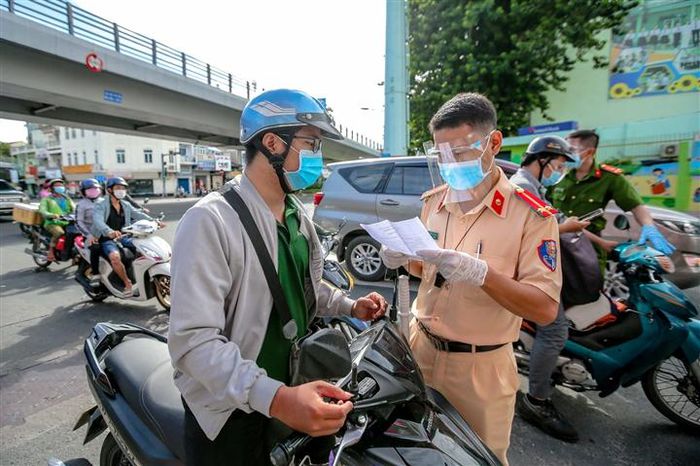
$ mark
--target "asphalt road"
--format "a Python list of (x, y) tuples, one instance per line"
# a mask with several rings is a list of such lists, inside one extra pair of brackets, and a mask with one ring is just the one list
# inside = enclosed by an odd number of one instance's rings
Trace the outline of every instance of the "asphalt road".
[[(168, 316), (160, 310), (155, 300), (142, 304), (129, 304), (110, 298), (99, 304), (92, 303), (73, 280), (74, 268), (60, 265), (47, 272), (36, 272), (30, 257), (23, 252), (26, 244), (17, 227), (7, 220), (0, 221), (0, 465), (44, 465), (49, 457), (68, 458), (83, 456), (98, 465), (101, 438), (82, 446), (83, 431), (71, 432), (72, 427), (79, 414), (93, 405), (85, 380), (84, 363), (81, 351), (83, 341), (94, 324), (102, 321), (139, 323), (161, 332), (167, 331)], [(596, 394), (579, 394), (566, 390), (557, 391), (555, 400), (563, 413), (573, 421), (581, 435), (581, 442), (571, 445), (547, 437), (516, 418), (513, 431), (510, 459), (512, 465), (683, 465), (700, 464), (700, 440), (681, 431), (654, 410), (645, 398), (640, 386), (632, 386), (601, 400)], [(149, 206), (154, 213), (165, 212), (167, 227), (159, 234), (171, 243), (177, 220), (193, 201), (187, 200), (155, 201)], [(359, 283), (353, 291), (355, 297), (376, 289), (389, 298), (391, 294), (391, 285)], [(688, 291), (695, 302), (700, 302), (700, 287)]]

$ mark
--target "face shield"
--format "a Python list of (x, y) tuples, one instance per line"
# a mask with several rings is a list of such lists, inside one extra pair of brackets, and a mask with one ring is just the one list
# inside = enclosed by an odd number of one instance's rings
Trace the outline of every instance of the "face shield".
[(450, 188), (445, 199), (445, 203), (456, 202), (466, 202), (474, 199), (478, 188), (491, 173), (494, 160), (489, 158), (486, 152), (493, 131), (484, 137), (474, 133), (454, 141), (435, 144), (432, 140), (423, 144), (425, 150), (433, 188), (447, 183)]

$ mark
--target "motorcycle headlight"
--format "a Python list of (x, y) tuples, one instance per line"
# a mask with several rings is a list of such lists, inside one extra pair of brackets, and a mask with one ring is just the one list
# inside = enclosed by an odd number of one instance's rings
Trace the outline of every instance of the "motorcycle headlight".
[(675, 266), (672, 260), (667, 256), (663, 255), (659, 255), (654, 257), (654, 258), (657, 263), (665, 273), (672, 274), (675, 272)]
[(700, 236), (700, 222), (691, 220), (687, 221), (667, 220), (656, 220), (656, 222), (668, 229), (677, 233), (683, 234), (690, 235)]

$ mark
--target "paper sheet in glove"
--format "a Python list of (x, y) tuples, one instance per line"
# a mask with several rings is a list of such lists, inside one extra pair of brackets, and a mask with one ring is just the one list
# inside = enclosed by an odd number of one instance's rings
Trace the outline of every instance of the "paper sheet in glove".
[(361, 226), (369, 233), (372, 238), (379, 242), (387, 248), (411, 256), (415, 258), (419, 258), (416, 252), (422, 250), (438, 250), (440, 249), (419, 218), (415, 217), (411, 219), (398, 222), (391, 222), (387, 220), (369, 225), (362, 224)]

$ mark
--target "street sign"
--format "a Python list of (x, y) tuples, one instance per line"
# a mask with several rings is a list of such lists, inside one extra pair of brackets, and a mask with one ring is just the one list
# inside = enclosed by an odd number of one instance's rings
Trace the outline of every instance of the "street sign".
[(104, 63), (102, 59), (94, 52), (90, 52), (92, 53), (87, 54), (85, 60), (85, 64), (88, 69), (92, 72), (101, 72), (103, 69)]
[(565, 131), (572, 131), (578, 129), (578, 121), (566, 121), (562, 122), (557, 122), (549, 124), (528, 127), (518, 128), (518, 135), (522, 136), (547, 133)]
[(61, 170), (57, 168), (53, 169), (48, 167), (45, 171), (45, 178), (48, 179), (57, 179), (62, 177), (62, 175)]
[(227, 155), (215, 155), (215, 171), (231, 171), (231, 158)]
[(119, 92), (105, 89), (103, 95), (103, 97), (104, 101), (119, 104), (121, 104), (123, 100), (123, 95)]

